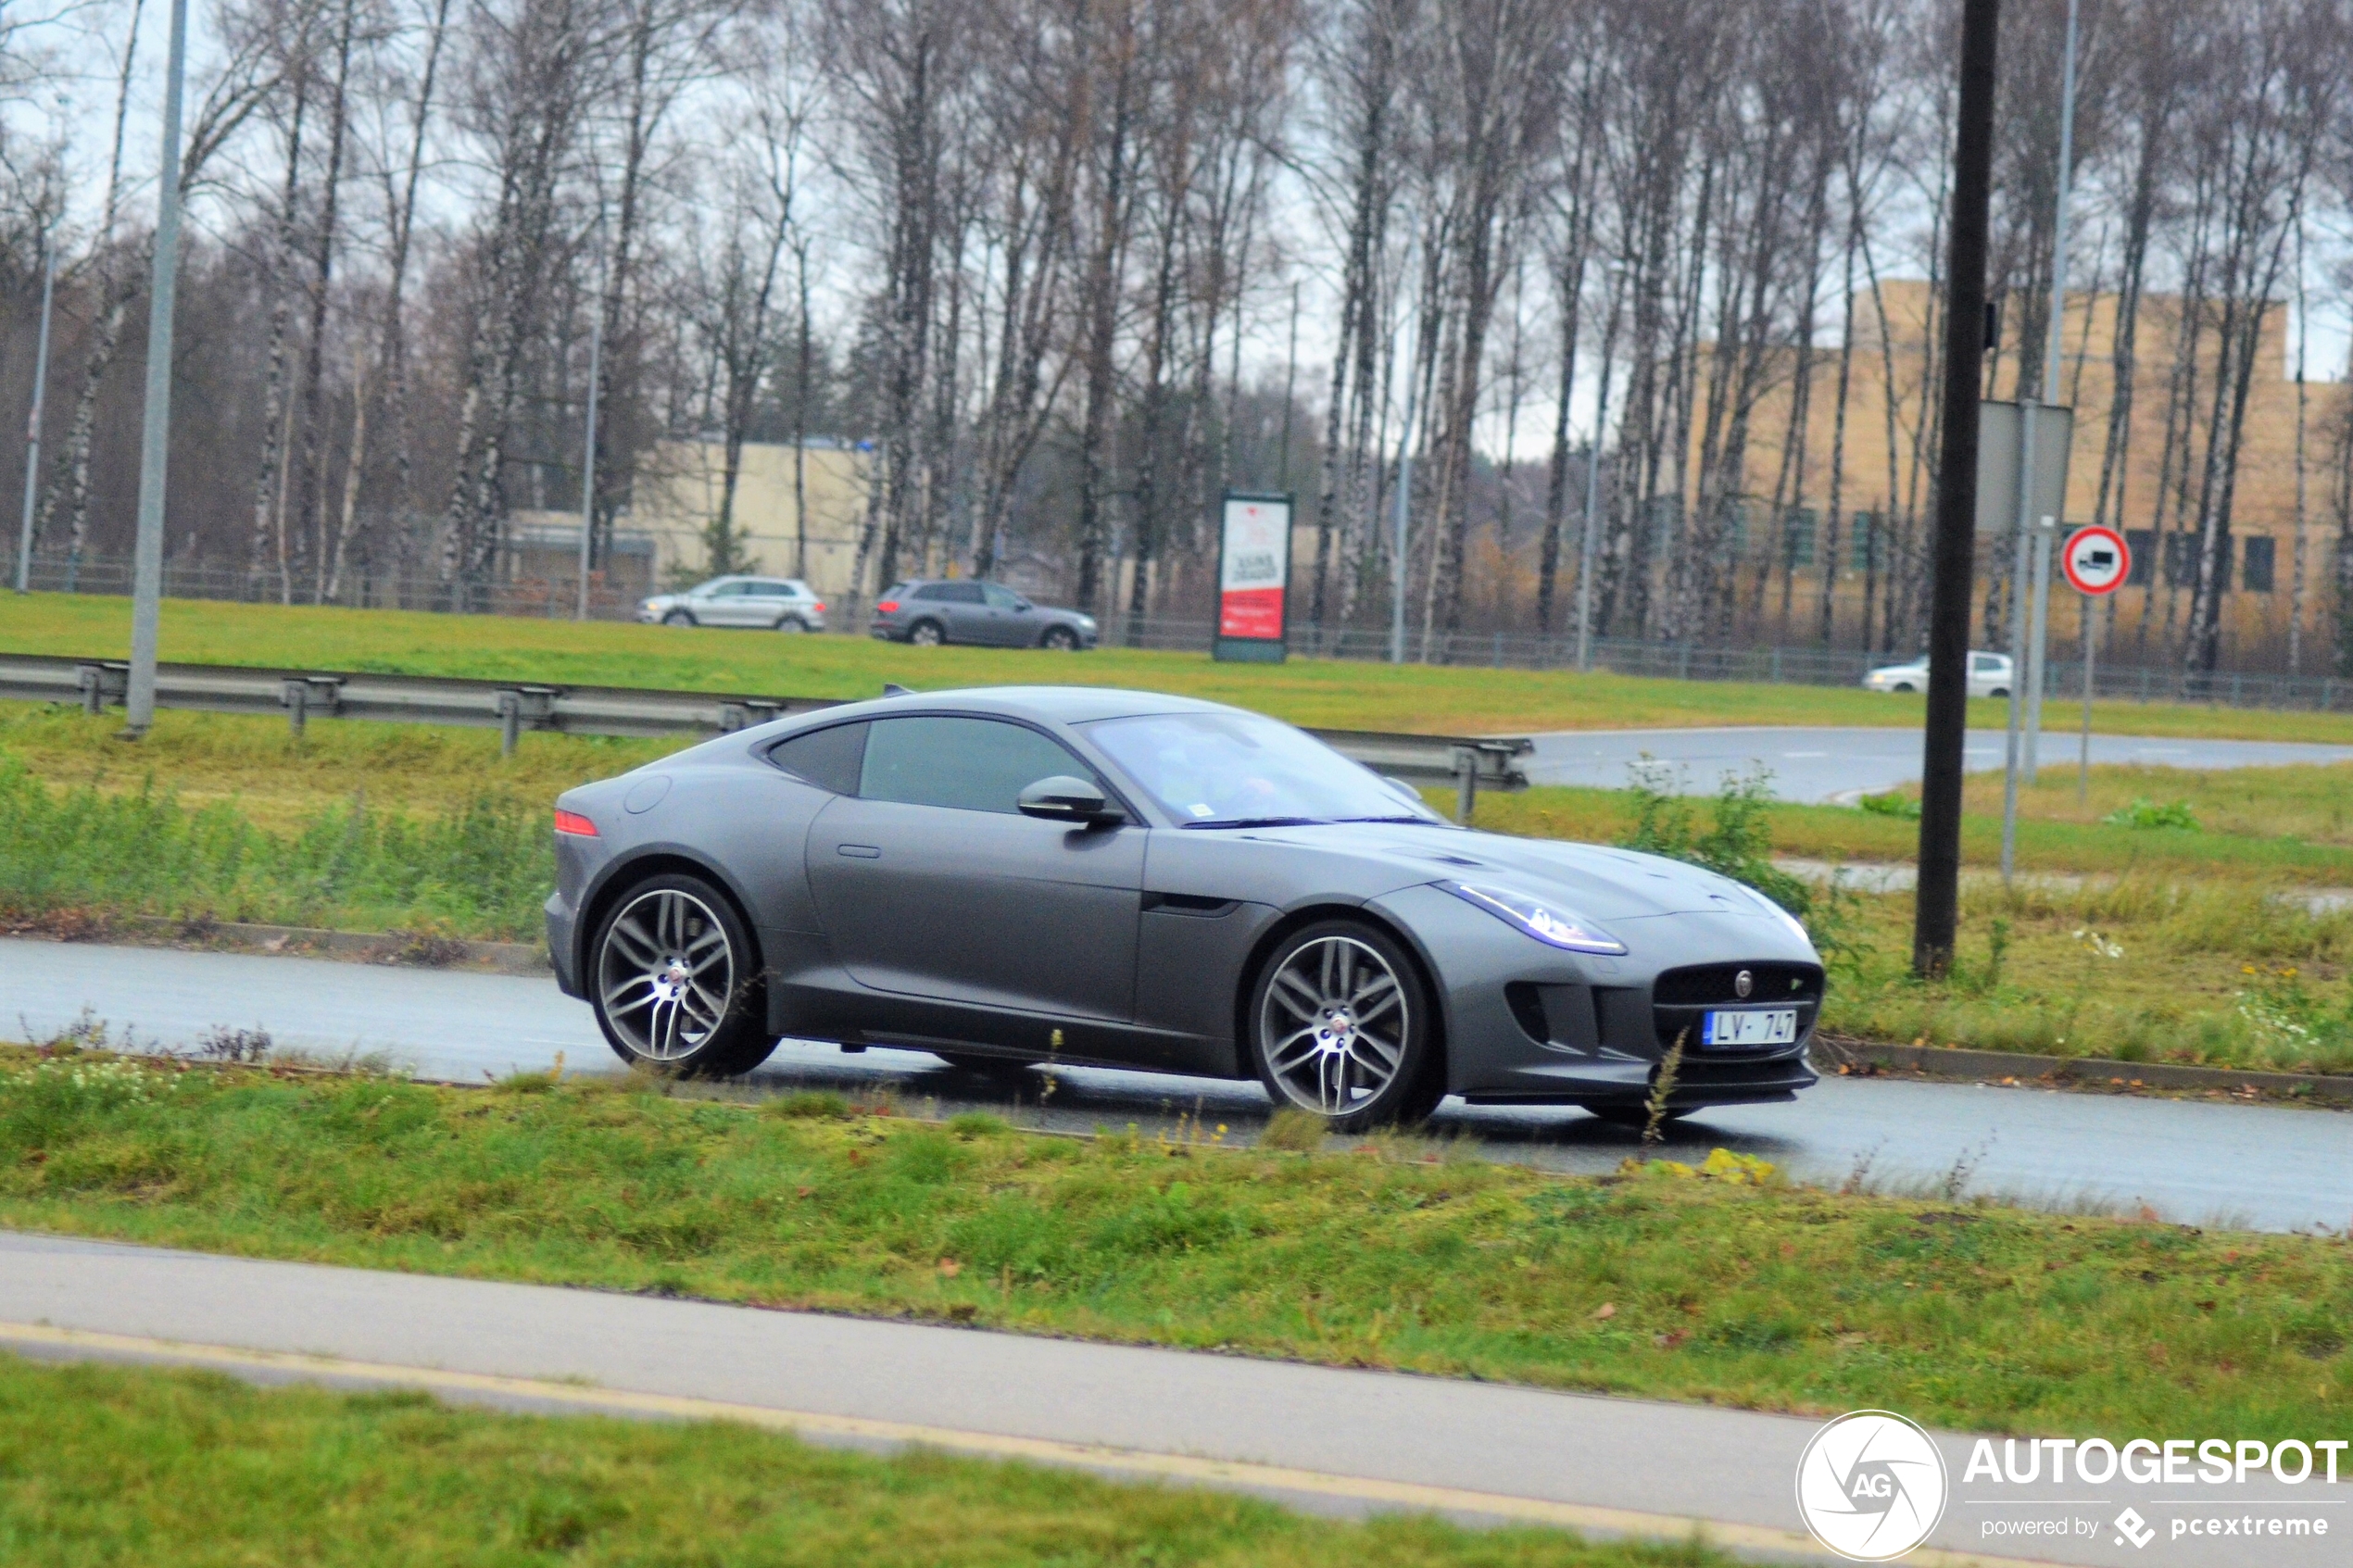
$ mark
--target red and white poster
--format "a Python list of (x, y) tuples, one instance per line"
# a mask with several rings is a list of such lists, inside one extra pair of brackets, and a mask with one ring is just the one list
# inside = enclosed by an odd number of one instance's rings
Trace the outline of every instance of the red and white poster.
[(1218, 635), (1221, 645), (1228, 640), (1281, 645), (1287, 634), (1287, 597), (1292, 508), (1290, 497), (1229, 495), (1225, 499), (1222, 527)]

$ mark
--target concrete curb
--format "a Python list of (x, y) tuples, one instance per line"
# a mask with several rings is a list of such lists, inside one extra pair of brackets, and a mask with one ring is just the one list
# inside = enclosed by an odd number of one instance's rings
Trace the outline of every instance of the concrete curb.
[(2054, 1086), (2095, 1090), (2173, 1090), (2228, 1094), (2235, 1098), (2280, 1098), (2309, 1102), (2353, 1106), (2353, 1076), (2241, 1070), (2177, 1063), (2136, 1062), (2021, 1054), (1959, 1047), (1892, 1044), (1818, 1034), (1810, 1051), (1817, 1066), (1846, 1076), (1869, 1076), (1887, 1070), (1943, 1079), (2034, 1081)]

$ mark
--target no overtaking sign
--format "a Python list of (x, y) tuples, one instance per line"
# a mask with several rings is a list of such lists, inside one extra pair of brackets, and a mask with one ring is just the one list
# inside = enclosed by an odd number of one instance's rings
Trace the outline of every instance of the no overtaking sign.
[(2131, 568), (2131, 554), (2125, 540), (2116, 530), (2103, 526), (2090, 526), (2077, 530), (2066, 539), (2062, 553), (2062, 567), (2068, 580), (2080, 593), (2096, 596), (2113, 592), (2124, 583)]

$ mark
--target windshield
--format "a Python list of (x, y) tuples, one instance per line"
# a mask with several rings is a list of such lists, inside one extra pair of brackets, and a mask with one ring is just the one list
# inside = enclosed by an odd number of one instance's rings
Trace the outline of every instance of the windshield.
[(1187, 826), (1204, 828), (1348, 821), (1443, 822), (1417, 800), (1408, 798), (1361, 765), (1291, 726), (1252, 714), (1181, 713), (1099, 721), (1085, 726), (1089, 738), (1166, 811)]

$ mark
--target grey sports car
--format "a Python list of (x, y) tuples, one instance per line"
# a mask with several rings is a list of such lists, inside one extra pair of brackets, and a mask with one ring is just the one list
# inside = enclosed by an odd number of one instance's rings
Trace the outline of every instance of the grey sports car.
[(1623, 850), (1455, 828), (1412, 794), (1283, 722), (1214, 703), (1104, 688), (1012, 687), (883, 697), (795, 717), (715, 739), (628, 774), (566, 792), (554, 814), (560, 885), (547, 906), (550, 948), (563, 989), (587, 1000), (621, 1057), (698, 1076), (742, 1073), (764, 1060), (781, 1036), (923, 1048), (980, 1073), (1060, 1060), (1262, 1081), (1271, 1096), (1349, 1129), (1422, 1117), (1448, 1092), (1478, 1103), (1568, 1102), (1617, 1121), (1637, 1121), (1668, 1047), (1684, 1047), (1669, 1109), (1786, 1099), (1816, 1080), (1805, 1055), (1823, 992), (1823, 967), (1799, 922), (1752, 889), (1690, 865)]

